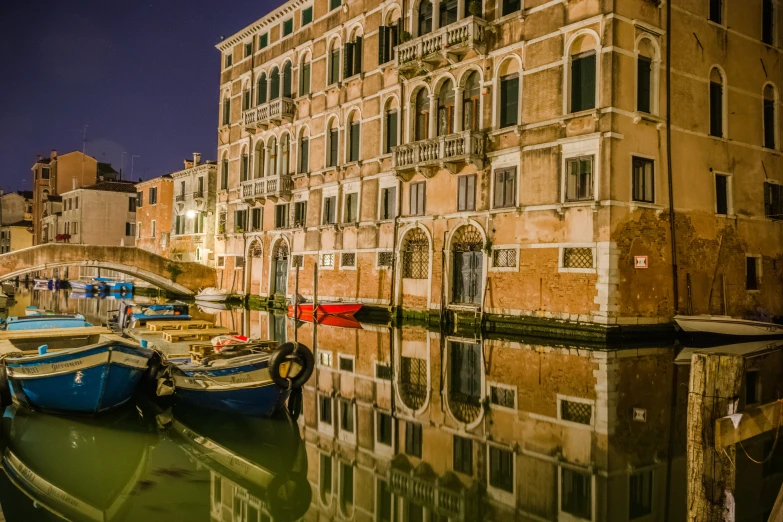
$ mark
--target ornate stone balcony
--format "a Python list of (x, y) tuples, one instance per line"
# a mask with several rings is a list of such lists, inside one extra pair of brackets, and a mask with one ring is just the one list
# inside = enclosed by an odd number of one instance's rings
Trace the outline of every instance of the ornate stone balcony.
[(429, 33), (400, 44), (395, 48), (395, 64), (399, 72), (408, 78), (421, 74), (426, 74), (441, 65), (444, 60), (449, 63), (455, 63), (465, 56), (469, 51), (473, 50), (482, 55), (486, 53), (487, 28), (488, 24), (484, 19), (474, 16), (470, 16)]
[(427, 464), (423, 463), (414, 469), (404, 457), (394, 459), (389, 474), (390, 489), (393, 493), (410, 501), (428, 508), (432, 513), (448, 519), (461, 521), (475, 520), (478, 514), (478, 506), (476, 490), (466, 489), (452, 473), (438, 477)]
[(244, 181), (241, 184), (242, 198), (246, 200), (261, 201), (268, 199), (286, 199), (290, 198), (293, 187), (293, 181), (289, 175), (282, 176), (266, 177)]
[(445, 168), (454, 174), (460, 165), (468, 163), (474, 164), (479, 169), (483, 169), (484, 149), (484, 133), (472, 131), (463, 131), (461, 132), (426, 140), (422, 140), (398, 146), (394, 149), (393, 164), (396, 173), (400, 174), (416, 172), (422, 172), (425, 176), (430, 177), (435, 174), (438, 169)]
[(279, 125), (285, 122), (289, 123), (293, 121), (296, 111), (296, 104), (292, 99), (280, 97), (271, 101), (243, 111), (242, 115), (243, 125), (246, 130), (265, 129), (271, 124)]

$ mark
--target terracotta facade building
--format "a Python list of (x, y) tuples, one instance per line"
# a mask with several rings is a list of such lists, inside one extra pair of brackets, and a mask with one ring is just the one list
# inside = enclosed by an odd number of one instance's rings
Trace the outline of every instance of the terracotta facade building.
[[(320, 265), (319, 290), (322, 299), (342, 299), (432, 313), (445, 308), (462, 313), (611, 325), (652, 325), (670, 322), (673, 313), (783, 314), (783, 162), (781, 158), (779, 34), (783, 14), (776, 3), (763, 0), (735, 3), (712, 0), (676, 0), (671, 7), (651, 0), (551, 2), (543, 0), (364, 2), (292, 0), (218, 44), (223, 66), (220, 76), (216, 263), (224, 288), (265, 297), (292, 294), (294, 263), (304, 267), (300, 293), (312, 293), (312, 266)], [(671, 91), (672, 118), (667, 120), (667, 92)], [(668, 37), (673, 51), (671, 65), (666, 60)]]
[(169, 253), (174, 197), (174, 184), (170, 173), (159, 177), (137, 183), (136, 234), (136, 246), (167, 258)]
[(217, 171), (214, 161), (201, 162), (201, 153), (194, 153), (193, 160), (185, 160), (183, 170), (170, 174), (173, 184), (173, 212), (170, 218), (170, 257), (175, 260), (197, 262), (214, 266), (214, 259), (213, 255), (216, 229), (215, 210)]

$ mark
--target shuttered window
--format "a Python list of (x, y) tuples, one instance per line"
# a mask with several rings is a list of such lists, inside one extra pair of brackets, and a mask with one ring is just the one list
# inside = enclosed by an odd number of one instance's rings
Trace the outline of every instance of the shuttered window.
[(221, 171), (221, 189), (225, 191), (228, 187), (228, 160), (224, 159), (222, 162)]
[(324, 198), (323, 203), (323, 224), (334, 224), (336, 221), (336, 196), (333, 196)]
[(350, 193), (345, 196), (345, 209), (344, 222), (348, 223), (352, 223), (358, 221), (358, 193)]
[(246, 210), (238, 210), (234, 212), (234, 223), (235, 227), (234, 228), (235, 233), (241, 233), (246, 230), (247, 212)]
[(723, 137), (723, 85), (714, 81), (710, 83), (710, 136)]
[(501, 88), (500, 99), (500, 127), (502, 128), (518, 124), (518, 114), (519, 78), (517, 74), (501, 77), (500, 90)]
[(595, 51), (587, 51), (589, 52), (579, 54), (572, 57), (571, 70), (571, 112), (578, 112), (595, 108), (596, 80), (596, 55)]
[(350, 162), (354, 162), (359, 160), (360, 140), (360, 122), (352, 122), (350, 126), (349, 159)]
[(247, 154), (243, 154), (241, 160), (241, 181), (247, 181), (249, 178), (249, 157)]
[(142, 207), (143, 201), (143, 193), (144, 192), (140, 191), (138, 192), (137, 193), (137, 197), (136, 206), (138, 207)]
[(335, 49), (330, 53), (329, 66), (329, 73), (328, 84), (330, 85), (338, 82), (339, 80), (340, 53), (339, 49)]
[[(157, 202), (157, 187), (150, 187), (149, 192), (149, 204), (154, 206)], [(78, 198), (76, 198), (76, 207), (78, 210)]]
[(302, 16), (301, 25), (304, 26), (312, 22), (313, 16), (313, 8), (312, 6), (302, 10)]
[(476, 175), (467, 175), (458, 177), (458, 184), (457, 211), (471, 211), (475, 210), (475, 187)]
[(651, 71), (652, 63), (650, 59), (639, 55), (637, 63), (637, 110), (640, 112), (651, 113)]
[(251, 215), (251, 225), (253, 231), (262, 231), (262, 208), (253, 208)]
[(422, 425), (418, 423), (406, 422), (405, 452), (406, 454), (420, 458), (422, 457)]
[(303, 202), (296, 202), (294, 205), (294, 227), (301, 227), (306, 225), (307, 209), (307, 202), (305, 201)]
[(397, 146), (398, 142), (397, 141), (398, 132), (397, 127), (397, 122), (398, 112), (395, 110), (386, 112), (386, 127), (385, 153), (391, 153), (393, 148)]
[(515, 205), (516, 167), (496, 170), (494, 174), (494, 199), (493, 208), (503, 208), (516, 206)]
[(298, 173), (307, 173), (309, 170), (309, 138), (300, 138), (299, 157), (299, 164)]
[(425, 209), (426, 185), (424, 181), (410, 184), (410, 215), (424, 215)]
[(381, 192), (381, 198), (380, 219), (383, 220), (393, 219), (396, 213), (396, 187), (383, 188)]
[(379, 36), (378, 61), (379, 65), (389, 62), (394, 58), (394, 48), (398, 45), (399, 25), (399, 19), (396, 23), (390, 26), (383, 26), (379, 27)]
[(305, 95), (310, 93), (310, 86), (311, 82), (310, 77), (310, 62), (303, 64), (300, 70), (299, 93), (300, 96)]
[(275, 206), (275, 229), (288, 228), (289, 210), (289, 204), (279, 204)]
[(639, 202), (654, 203), (654, 161), (646, 158), (633, 157), (632, 161), (633, 177), (633, 200)]
[(593, 156), (567, 159), (566, 188), (566, 201), (580, 201), (593, 199)]
[(231, 106), (230, 99), (225, 99), (223, 102), (223, 125), (229, 125), (230, 123), (230, 118)]
[(329, 151), (328, 166), (336, 166), (338, 157), (338, 129), (334, 128), (329, 130)]

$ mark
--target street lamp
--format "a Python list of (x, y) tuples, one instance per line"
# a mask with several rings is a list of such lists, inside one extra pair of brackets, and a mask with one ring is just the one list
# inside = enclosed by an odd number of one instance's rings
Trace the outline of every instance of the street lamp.
[(191, 219), (195, 217), (196, 213), (194, 210), (189, 210), (186, 212), (186, 216)]

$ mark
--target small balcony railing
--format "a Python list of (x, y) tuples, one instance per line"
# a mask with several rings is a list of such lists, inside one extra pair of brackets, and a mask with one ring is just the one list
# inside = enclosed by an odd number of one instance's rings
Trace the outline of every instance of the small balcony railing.
[(175, 195), (175, 201), (177, 202), (181, 202), (185, 201), (185, 195), (183, 194), (179, 194)]
[(195, 199), (203, 199), (205, 196), (205, 192), (202, 190), (198, 190), (193, 193), (194, 200)]
[(265, 128), (271, 124), (279, 124), (283, 122), (292, 122), (295, 116), (296, 108), (295, 102), (290, 98), (284, 98), (280, 97), (271, 101), (243, 111), (242, 116), (245, 129), (250, 129)]
[(397, 172), (437, 167), (448, 168), (453, 171), (458, 164), (471, 163), (475, 164), (479, 169), (483, 168), (484, 148), (484, 137), (483, 133), (472, 131), (463, 131), (461, 132), (424, 140), (398, 146), (394, 149), (393, 160), (393, 166)]
[(433, 70), (442, 59), (452, 57), (458, 59), (464, 56), (468, 51), (473, 50), (481, 54), (486, 54), (486, 35), (487, 23), (484, 19), (474, 16), (470, 16), (434, 31), (398, 45), (395, 49), (395, 65), (401, 72), (415, 75), (420, 72)]
[(437, 477), (427, 474), (418, 475), (412, 470), (392, 468), (390, 472), (390, 488), (393, 493), (419, 505), (425, 506), (444, 518), (459, 520), (475, 520), (478, 505), (475, 493), (455, 484), (441, 485)]
[(269, 198), (286, 198), (290, 197), (293, 186), (293, 181), (289, 175), (282, 176), (266, 177), (241, 182), (242, 195), (243, 199), (261, 200)]

